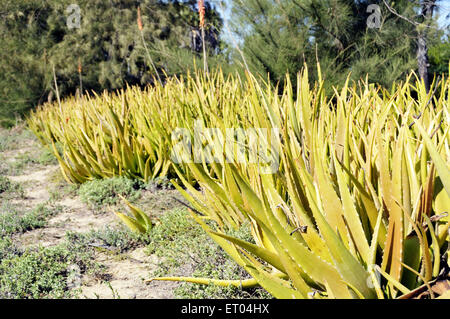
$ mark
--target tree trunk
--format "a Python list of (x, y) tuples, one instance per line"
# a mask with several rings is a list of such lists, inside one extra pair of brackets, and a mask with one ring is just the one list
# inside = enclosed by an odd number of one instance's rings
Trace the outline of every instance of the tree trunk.
[(429, 89), (429, 85), (428, 68), (429, 64), (428, 59), (428, 49), (426, 39), (425, 32), (420, 32), (418, 36), (418, 43), (417, 54), (418, 70), (420, 79), (425, 83), (426, 90), (428, 93)]
[(54, 94), (53, 91), (50, 91), (49, 95), (48, 93), (48, 97), (47, 101), (48, 103), (52, 103)]
[[(430, 84), (429, 81), (428, 67), (429, 67), (428, 55), (427, 38), (427, 28), (426, 26), (423, 30), (419, 30), (417, 46), (417, 52), (418, 70), (420, 79), (425, 83), (426, 90), (428, 93)], [(422, 0), (422, 11), (423, 21), (425, 25), (428, 26), (429, 22), (432, 18), (436, 0)]]

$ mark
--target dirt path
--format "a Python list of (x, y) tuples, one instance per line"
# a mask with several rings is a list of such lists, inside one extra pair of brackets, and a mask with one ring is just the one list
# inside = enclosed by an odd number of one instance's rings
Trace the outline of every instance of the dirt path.
[[(25, 247), (39, 246), (50, 247), (60, 244), (64, 239), (67, 232), (87, 233), (93, 230), (103, 229), (106, 225), (113, 227), (119, 226), (116, 216), (111, 212), (96, 212), (83, 203), (77, 195), (63, 196), (56, 199), (52, 198), (52, 192), (58, 191), (53, 178), (60, 168), (56, 165), (31, 165), (25, 166), (19, 174), (8, 174), (7, 176), (10, 180), (22, 184), (25, 192), (24, 198), (12, 200), (12, 203), (26, 209), (32, 209), (51, 200), (53, 206), (59, 207), (59, 213), (49, 219), (46, 227), (29, 231), (14, 237), (14, 241), (20, 246)], [(81, 284), (82, 296), (86, 298), (174, 298), (173, 290), (178, 284), (167, 282), (157, 282), (146, 285), (143, 280), (148, 279), (157, 267), (158, 259), (155, 255), (147, 255), (144, 248), (140, 247), (120, 254), (113, 254), (103, 251), (96, 251), (94, 255), (96, 261), (105, 267), (105, 276), (108, 280), (92, 278), (84, 273), (81, 277)], [(11, 165), (20, 154), (28, 153), (37, 154), (42, 149), (36, 140), (32, 139), (21, 140), (14, 150), (0, 152), (3, 165)], [(159, 206), (158, 199), (155, 194), (150, 194), (147, 199), (149, 206)]]

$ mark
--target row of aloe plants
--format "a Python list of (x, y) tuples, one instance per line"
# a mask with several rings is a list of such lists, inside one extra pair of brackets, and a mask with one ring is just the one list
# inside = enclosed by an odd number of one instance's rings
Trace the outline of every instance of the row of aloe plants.
[[(37, 109), (28, 119), (28, 125), (43, 144), (53, 147), (67, 181), (73, 183), (81, 183), (98, 178), (105, 178), (119, 175), (146, 181), (153, 179), (159, 176), (175, 176), (171, 156), (172, 134), (177, 128), (187, 128), (194, 129), (195, 120), (201, 120), (205, 126), (212, 127), (219, 125), (248, 125), (248, 111), (246, 107), (250, 94), (248, 89), (249, 83), (241, 83), (240, 79), (231, 77), (225, 78), (220, 71), (206, 78), (199, 75), (193, 77), (189, 76), (185, 79), (169, 79), (164, 86), (160, 85), (142, 91), (136, 87), (129, 88), (112, 93), (86, 95), (82, 98), (70, 98), (59, 104), (47, 104)], [(182, 164), (177, 167), (189, 178), (189, 173)], [(58, 143), (64, 151), (58, 153)]]
[[(450, 196), (448, 101), (450, 81), (442, 78), (430, 92), (412, 75), (389, 91), (363, 81), (350, 86), (348, 82), (330, 98), (324, 94), (322, 79), (311, 88), (306, 68), (297, 80), (298, 89), (294, 92), (288, 77), (283, 91), (249, 75), (242, 81), (238, 78), (224, 78), (220, 72), (207, 76), (198, 75), (141, 91), (133, 88), (118, 93), (67, 101), (61, 105), (47, 105), (37, 110), (29, 120), (29, 125), (44, 144), (53, 145), (65, 175), (70, 182), (83, 182), (88, 179), (120, 175), (147, 180), (160, 174), (177, 176), (174, 184), (190, 203), (192, 216), (228, 254), (252, 276), (252, 280), (240, 281), (212, 280), (205, 278), (153, 278), (160, 280), (174, 280), (242, 286), (260, 285), (277, 298), (389, 298), (412, 296), (417, 289), (425, 289), (434, 298), (433, 284), (448, 273), (448, 243)], [(173, 163), (170, 155), (179, 140), (171, 138), (175, 129), (184, 127), (194, 139), (196, 120), (206, 127), (217, 128), (225, 137), (227, 127), (279, 129), (262, 148), (278, 160), (276, 170), (269, 174), (262, 170), (261, 164), (242, 161), (198, 162)], [(254, 241), (248, 242), (229, 236), (228, 229), (250, 224)], [(132, 208), (135, 219), (128, 218), (128, 224), (141, 231), (148, 229), (149, 221), (140, 210)], [(63, 155), (58, 154), (55, 143), (62, 145)], [(229, 144), (215, 152), (228, 153)]]

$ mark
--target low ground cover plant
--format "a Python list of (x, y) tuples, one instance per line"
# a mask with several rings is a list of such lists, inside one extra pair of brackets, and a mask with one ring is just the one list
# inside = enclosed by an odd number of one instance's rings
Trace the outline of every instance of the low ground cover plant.
[(24, 232), (42, 227), (46, 225), (49, 218), (56, 215), (63, 208), (56, 206), (39, 205), (33, 209), (23, 211), (23, 208), (13, 204), (8, 201), (4, 201), (0, 207), (0, 234), (3, 236), (9, 236), (15, 234)]
[(132, 201), (138, 199), (140, 194), (138, 189), (140, 185), (136, 182), (127, 178), (121, 177), (113, 177), (113, 178), (93, 180), (85, 183), (79, 188), (78, 193), (82, 201), (96, 208), (99, 208), (106, 205), (113, 205), (119, 203), (120, 200), (119, 195), (126, 197)]
[(54, 247), (46, 248), (40, 247), (35, 249), (23, 250), (12, 247), (13, 243), (9, 242), (2, 247), (3, 255), (0, 259), (0, 297), (10, 299), (20, 299), (73, 298), (81, 296), (79, 289), (71, 289), (70, 285), (71, 269), (79, 269), (80, 273), (88, 269), (92, 271), (97, 268), (92, 259), (92, 254), (77, 247), (70, 247), (66, 244), (62, 244)]
[[(79, 287), (71, 285), (72, 280), (80, 280), (80, 278), (71, 278), (75, 275), (79, 276), (83, 273), (87, 273), (101, 275), (102, 267), (93, 260), (92, 248), (86, 247), (79, 243), (73, 242), (67, 240), (56, 246), (51, 247), (31, 246), (27, 248), (19, 247), (15, 241), (16, 236), (28, 231), (46, 226), (49, 218), (56, 215), (62, 208), (58, 207), (40, 205), (32, 210), (22, 212), (21, 208), (6, 201), (0, 208), (0, 298), (5, 299), (75, 298), (81, 297)], [(77, 274), (72, 273), (76, 270)]]
[(12, 181), (7, 177), (3, 175), (0, 175), (0, 198), (6, 199), (17, 198), (23, 198), (25, 193), (24, 190), (23, 186), (19, 183), (14, 182)]

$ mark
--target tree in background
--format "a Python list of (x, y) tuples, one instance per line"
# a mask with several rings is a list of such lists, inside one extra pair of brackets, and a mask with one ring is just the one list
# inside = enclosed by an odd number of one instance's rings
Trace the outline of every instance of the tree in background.
[(400, 18), (409, 23), (416, 35), (417, 68), (419, 76), (425, 85), (428, 92), (430, 84), (429, 73), (430, 62), (429, 59), (429, 48), (430, 44), (436, 37), (437, 24), (434, 18), (434, 13), (438, 5), (438, 0), (422, 0), (412, 1), (415, 9), (413, 12), (400, 13), (393, 8), (386, 0), (383, 0), (383, 3), (390, 12)]
[[(417, 31), (408, 21), (389, 11), (382, 1), (325, 0), (233, 0), (231, 23), (234, 31), (243, 41), (243, 52), (251, 70), (260, 74), (270, 73), (274, 82), (281, 80), (287, 72), (293, 77), (302, 67), (305, 62), (312, 66), (319, 60), (323, 74), (331, 85), (342, 84), (350, 70), (352, 80), (368, 77), (369, 81), (389, 87), (396, 80), (403, 78), (412, 69), (417, 71)], [(411, 1), (401, 0), (392, 5), (396, 11), (409, 16), (416, 14), (421, 8), (422, 3)], [(439, 38), (443, 33), (435, 28), (430, 28), (426, 38), (432, 42)], [(367, 24), (376, 12), (378, 10), (379, 21), (371, 25)], [(433, 25), (433, 21), (427, 20), (428, 25)], [(428, 20), (434, 17), (427, 13)], [(317, 79), (317, 74), (310, 74)]]
[[(0, 0), (0, 118), (23, 114), (32, 107), (54, 97), (53, 67), (55, 72), (61, 95), (75, 94), (80, 89), (91, 91), (112, 90), (131, 85), (147, 85), (153, 82), (156, 69), (160, 77), (183, 74), (202, 66), (203, 45), (196, 0), (48, 0)], [(331, 86), (342, 84), (350, 71), (352, 81), (364, 78), (388, 87), (396, 80), (402, 79), (411, 69), (416, 70), (423, 76), (423, 65), (432, 74), (448, 71), (449, 45), (443, 37), (443, 32), (437, 28), (434, 14), (439, 8), (440, 1), (414, 0), (400, 0), (393, 3), (383, 0), (230, 0), (232, 4), (231, 25), (243, 47), (238, 53), (228, 49), (226, 42), (218, 40), (224, 23), (210, 1), (205, 1), (206, 17), (205, 40), (209, 68), (220, 66), (225, 72), (242, 71), (248, 67), (251, 72), (265, 76), (269, 74), (274, 82), (281, 81), (288, 72), (295, 81), (297, 72), (308, 62), (312, 80), (317, 79), (317, 70), (313, 69), (316, 61), (320, 61), (328, 92), (332, 92)], [(137, 24), (137, 7), (141, 7), (142, 33), (155, 68), (151, 67)], [(379, 7), (379, 20), (373, 18), (377, 12), (372, 5)], [(420, 39), (426, 39), (425, 46), (420, 46)], [(245, 63), (240, 63), (242, 53)]]
[(48, 3), (40, 1), (7, 1), (1, 0), (0, 6), (0, 119), (10, 118), (17, 114), (21, 114), (32, 105), (45, 99), (45, 84), (43, 80), (43, 75), (46, 68), (45, 63), (44, 52), (54, 44), (51, 34), (46, 30), (47, 22), (52, 9)]
[[(160, 76), (182, 74), (194, 69), (195, 64), (201, 65), (201, 46), (199, 51), (197, 35), (199, 23), (195, 0), (180, 1), (134, 0), (111, 1), (97, 0), (56, 0), (47, 1), (33, 0), (0, 0), (0, 28), (1, 40), (0, 49), (2, 60), (0, 67), (0, 118), (16, 113), (23, 114), (28, 109), (54, 96), (53, 72), (54, 67), (61, 96), (75, 93), (80, 87), (80, 70), (83, 89), (96, 91), (117, 89), (130, 85), (144, 85), (151, 84), (155, 75), (153, 70), (146, 59), (146, 54), (137, 25), (137, 7), (141, 8), (144, 39)], [(224, 44), (219, 41), (218, 35), (222, 26), (222, 21), (215, 9), (206, 3), (206, 45), (208, 53), (208, 62), (211, 66), (228, 64), (220, 54), (224, 48)]]
[[(146, 60), (146, 54), (141, 40), (136, 22), (138, 4), (141, 9), (144, 38), (160, 75), (173, 75), (180, 74), (193, 69), (195, 60), (200, 57), (196, 48), (191, 48), (192, 37), (198, 25), (198, 18), (195, 6), (196, 1), (192, 0), (183, 2), (172, 1), (166, 2), (150, 0), (142, 1), (119, 1), (113, 2), (97, 0), (78, 1), (82, 11), (81, 28), (68, 32), (63, 40), (51, 49), (51, 60), (57, 66), (58, 76), (67, 85), (73, 88), (77, 82), (76, 72), (77, 62), (79, 57), (87, 74), (83, 74), (83, 80), (86, 84), (86, 88), (98, 89), (115, 89), (124, 87), (126, 83), (144, 85), (153, 82), (154, 72)], [(208, 6), (207, 18), (211, 25), (219, 31), (221, 27), (221, 21), (218, 14)], [(65, 25), (56, 20), (51, 22), (55, 29), (64, 29)], [(209, 47), (220, 50), (218, 41), (214, 42), (210, 39)], [(56, 9), (62, 13), (67, 4), (60, 4)]]
[(448, 37), (446, 40), (431, 46), (429, 50), (429, 59), (430, 65), (429, 72), (433, 77), (439, 74), (443, 74), (443, 73), (448, 75), (449, 70), (450, 52), (450, 41)]

